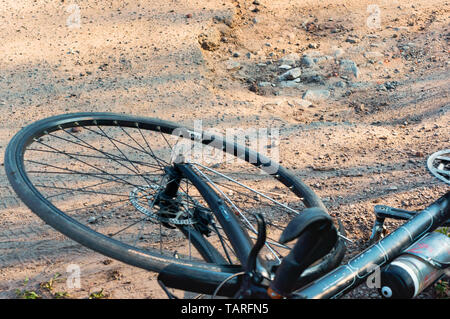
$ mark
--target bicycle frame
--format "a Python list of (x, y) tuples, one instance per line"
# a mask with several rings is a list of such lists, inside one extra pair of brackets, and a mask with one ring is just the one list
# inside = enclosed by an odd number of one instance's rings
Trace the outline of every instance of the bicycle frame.
[(296, 297), (301, 298), (317, 299), (336, 298), (344, 294), (358, 285), (378, 268), (378, 269), (390, 262), (402, 252), (415, 242), (447, 221), (450, 216), (450, 192), (448, 192), (434, 203), (426, 208), (399, 228), (380, 241), (353, 258), (345, 265), (343, 265), (313, 283), (308, 287), (297, 292)]
[[(253, 245), (248, 233), (244, 229), (235, 214), (214, 191), (214, 190), (204, 183), (201, 179), (192, 169), (189, 164), (178, 164), (176, 166), (184, 176), (190, 180), (202, 195), (205, 199), (217, 218), (228, 238), (238, 258), (242, 265), (245, 265)], [(262, 262), (259, 258), (258, 263), (258, 270), (265, 274), (269, 272), (262, 266)]]
[[(303, 288), (293, 293), (290, 298), (326, 299), (331, 298), (337, 298), (350, 291), (360, 284), (378, 268), (388, 264), (406, 249), (425, 235), (435, 230), (447, 221), (450, 217), (450, 192), (447, 193), (379, 242), (371, 246), (353, 258), (347, 264), (342, 265)], [(215, 273), (176, 265), (169, 265), (160, 275), (159, 279), (170, 287), (211, 294), (217, 286), (222, 285), (220, 295), (231, 297), (239, 290), (240, 282), (236, 274), (243, 269), (226, 265), (221, 268), (222, 272)]]

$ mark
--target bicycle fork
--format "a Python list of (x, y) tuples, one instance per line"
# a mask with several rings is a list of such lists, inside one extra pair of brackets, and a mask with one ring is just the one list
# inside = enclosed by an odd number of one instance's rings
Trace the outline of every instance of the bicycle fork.
[[(173, 166), (165, 169), (169, 178), (169, 182), (166, 187), (160, 195), (160, 202), (164, 203), (167, 202), (169, 208), (171, 204), (171, 199), (177, 196), (178, 189), (182, 178), (187, 178), (196, 188), (205, 200), (218, 221), (222, 227), (239, 261), (244, 265), (247, 261), (253, 246), (252, 241), (248, 234), (235, 214), (213, 189), (193, 170), (190, 164), (182, 163), (178, 163)], [(265, 263), (258, 257), (256, 261), (256, 269), (264, 276), (269, 276), (269, 273), (265, 266)], [(208, 261), (222, 264), (226, 261), (222, 258), (217, 257), (220, 255), (217, 251), (215, 260)], [(198, 247), (194, 244), (199, 250), (204, 250), (204, 245), (206, 241), (201, 242), (202, 247)], [(209, 250), (215, 250), (211, 245)]]

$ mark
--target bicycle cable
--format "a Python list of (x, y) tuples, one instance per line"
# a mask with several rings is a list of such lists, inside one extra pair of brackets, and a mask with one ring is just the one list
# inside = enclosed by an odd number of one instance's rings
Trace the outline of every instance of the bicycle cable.
[(211, 294), (211, 299), (214, 299), (217, 294), (224, 284), (230, 280), (238, 276), (246, 274), (246, 272), (238, 272), (228, 277), (219, 284), (212, 295)]

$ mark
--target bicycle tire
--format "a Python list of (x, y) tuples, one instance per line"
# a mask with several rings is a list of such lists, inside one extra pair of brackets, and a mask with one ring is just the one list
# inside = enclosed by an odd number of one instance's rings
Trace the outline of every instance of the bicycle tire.
[[(159, 272), (169, 265), (176, 265), (183, 269), (183, 267), (209, 272), (212, 284), (222, 279), (229, 274), (229, 267), (204, 262), (181, 260), (175, 257), (161, 256), (124, 243), (94, 231), (68, 216), (43, 197), (30, 180), (24, 167), (23, 158), (26, 147), (36, 139), (58, 128), (70, 128), (76, 123), (90, 123), (94, 121), (106, 125), (115, 121), (126, 127), (134, 127), (137, 123), (149, 129), (165, 131), (170, 134), (177, 129), (186, 129), (190, 131), (195, 131), (178, 124), (157, 119), (110, 113), (73, 113), (54, 116), (33, 123), (19, 131), (9, 143), (5, 153), (5, 168), (7, 176), (13, 188), (19, 197), (32, 211), (53, 228), (75, 241), (106, 256), (119, 260), (125, 263), (151, 271)], [(325, 207), (319, 197), (305, 184), (297, 177), (288, 172), (285, 168), (278, 166), (277, 172), (272, 174), (282, 183), (291, 189), (297, 196), (302, 197), (306, 207)], [(251, 157), (256, 158), (255, 166), (267, 165), (273, 163), (264, 156), (252, 151), (245, 147), (225, 140), (208, 133), (202, 133), (206, 137), (204, 143), (208, 143), (212, 140), (221, 141), (223, 151), (227, 150), (235, 155), (244, 153), (247, 160)], [(340, 239), (334, 250), (323, 261), (307, 270), (308, 278), (316, 278), (339, 263), (345, 250), (345, 246)]]

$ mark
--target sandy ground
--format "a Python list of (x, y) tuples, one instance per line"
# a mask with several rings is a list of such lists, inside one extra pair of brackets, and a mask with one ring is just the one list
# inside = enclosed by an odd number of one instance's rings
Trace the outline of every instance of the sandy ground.
[[(422, 1), (378, 1), (374, 8), (371, 1), (267, 1), (219, 0), (180, 1), (53, 1), (47, 0), (21, 1), (3, 0), (0, 5), (0, 109), (0, 152), (1, 164), (7, 143), (20, 128), (36, 120), (60, 113), (83, 111), (109, 111), (156, 117), (191, 125), (201, 118), (203, 127), (219, 130), (236, 127), (274, 127), (280, 130), (280, 157), (283, 166), (293, 170), (323, 198), (332, 215), (341, 219), (353, 244), (349, 244), (349, 257), (362, 250), (369, 235), (373, 220), (373, 206), (380, 203), (412, 210), (420, 209), (449, 189), (426, 172), (425, 163), (427, 155), (450, 146), (449, 113), (449, 2), (444, 0)], [(54, 291), (65, 291), (73, 298), (87, 298), (91, 293), (102, 290), (108, 298), (166, 298), (155, 281), (156, 275), (106, 258), (85, 248), (57, 233), (34, 216), (16, 197), (6, 178), (4, 170), (0, 170), (0, 298), (16, 298), (16, 289), (35, 291), (45, 298), (55, 297), (40, 285), (61, 274), (54, 284)], [(81, 270), (81, 288), (68, 289), (65, 284), (69, 264), (78, 264)], [(363, 286), (345, 297), (350, 298), (377, 297), (376, 291)], [(297, 68), (302, 73), (288, 81), (279, 78), (285, 71)], [(433, 298), (436, 292), (430, 289), (420, 297)]]

